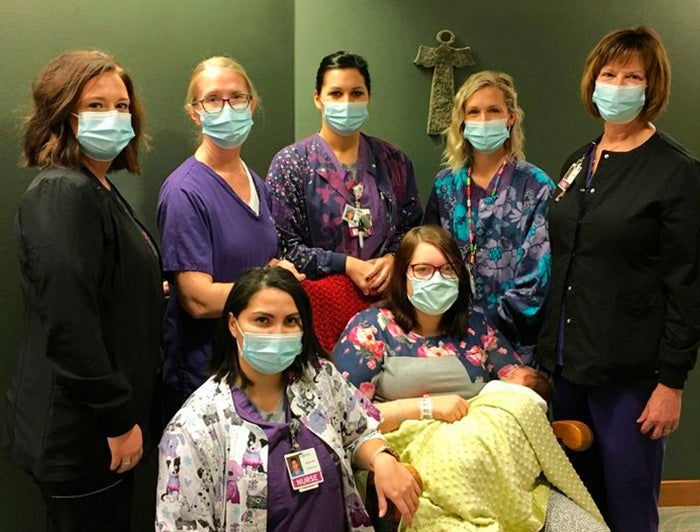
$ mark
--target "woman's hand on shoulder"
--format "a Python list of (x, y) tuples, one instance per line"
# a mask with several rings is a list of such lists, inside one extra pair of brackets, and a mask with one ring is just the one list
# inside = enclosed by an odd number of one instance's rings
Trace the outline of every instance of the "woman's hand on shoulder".
[(268, 266), (274, 266), (279, 267), (287, 270), (291, 272), (296, 278), (300, 282), (306, 279), (306, 275), (302, 273), (299, 273), (293, 263), (285, 259), (278, 259), (274, 258), (269, 261)]
[(467, 415), (469, 407), (469, 402), (457, 395), (451, 394), (452, 395), (431, 396), (433, 419), (449, 422), (457, 421)]
[(410, 527), (414, 515), (418, 507), (419, 497), (421, 493), (421, 489), (412, 474), (389, 453), (381, 452), (374, 459), (373, 464), (375, 484), (378, 500), (379, 516), (383, 517), (387, 510), (387, 498), (393, 502), (401, 514), (405, 524)]
[(143, 453), (142, 438), (142, 431), (137, 423), (126, 433), (120, 436), (107, 438), (108, 444), (111, 454), (110, 470), (122, 473), (135, 467), (141, 459)]

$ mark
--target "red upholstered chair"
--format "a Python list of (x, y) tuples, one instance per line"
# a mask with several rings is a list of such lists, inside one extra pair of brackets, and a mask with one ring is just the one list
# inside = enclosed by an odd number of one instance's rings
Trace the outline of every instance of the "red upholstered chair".
[(335, 345), (350, 319), (357, 313), (369, 307), (369, 306), (378, 299), (365, 296), (360, 292), (348, 276), (341, 274), (333, 274), (317, 280), (304, 280), (302, 285), (309, 297), (312, 308), (314, 329), (323, 349), (331, 354)]

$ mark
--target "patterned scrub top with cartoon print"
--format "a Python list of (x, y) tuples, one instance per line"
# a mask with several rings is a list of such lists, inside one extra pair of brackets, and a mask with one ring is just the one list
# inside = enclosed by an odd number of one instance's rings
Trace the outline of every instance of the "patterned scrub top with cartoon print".
[(433, 395), (446, 394), (458, 394), (466, 398), (476, 395), (487, 381), (495, 379), (511, 370), (514, 366), (522, 364), (520, 357), (509, 343), (488, 321), (482, 311), (470, 310), (469, 326), (464, 336), (460, 337), (445, 335), (427, 337), (403, 330), (396, 321), (392, 312), (384, 308), (371, 308), (359, 313), (351, 319), (336, 346), (333, 353), (335, 364), (345, 377), (369, 397), (382, 402), (409, 397), (419, 397), (426, 393)]
[[(269, 483), (289, 482), (286, 472), (269, 460), (275, 460), (275, 442), (264, 430), (267, 423), (257, 424), (254, 408), (235, 399), (230, 386), (223, 380), (218, 382), (212, 377), (196, 390), (165, 428), (159, 447), (159, 472), (157, 489), (155, 531), (206, 530), (249, 532), (263, 532), (288, 526), (298, 530), (296, 519), (286, 523), (280, 518), (278, 489), (269, 489)], [(286, 396), (290, 412), (305, 428), (299, 439), (300, 445), (325, 445), (332, 453), (325, 471), (340, 467), (341, 492), (331, 497), (335, 500), (342, 499), (340, 507), (346, 521), (329, 529), (353, 532), (369, 532), (373, 527), (360, 496), (351, 465), (358, 448), (369, 439), (385, 440), (378, 430), (380, 414), (367, 397), (347, 382), (330, 362), (320, 359), (320, 370), (306, 366), (301, 377), (286, 384)], [(298, 502), (314, 503), (308, 493), (299, 493)], [(313, 521), (309, 530), (321, 530)]]

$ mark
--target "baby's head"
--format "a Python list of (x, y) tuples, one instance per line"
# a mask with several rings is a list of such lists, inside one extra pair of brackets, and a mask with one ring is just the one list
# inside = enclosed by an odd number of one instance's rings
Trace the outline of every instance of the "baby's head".
[(506, 375), (502, 376), (501, 379), (506, 382), (523, 385), (533, 390), (539, 395), (548, 403), (551, 401), (552, 393), (552, 387), (547, 376), (543, 373), (528, 366), (519, 366), (511, 371)]

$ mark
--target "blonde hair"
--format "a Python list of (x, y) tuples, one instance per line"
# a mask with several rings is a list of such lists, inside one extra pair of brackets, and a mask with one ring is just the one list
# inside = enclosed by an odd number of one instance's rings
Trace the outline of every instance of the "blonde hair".
[(504, 146), (510, 159), (517, 158), (524, 159), (524, 134), (522, 128), (524, 113), (517, 101), (517, 95), (512, 77), (505, 73), (494, 71), (483, 71), (471, 75), (460, 88), (455, 97), (452, 112), (451, 125), (442, 133), (446, 138), (446, 145), (443, 155), (443, 165), (454, 170), (458, 170), (473, 161), (474, 149), (468, 141), (463, 137), (465, 109), (467, 102), (478, 90), (488, 87), (497, 87), (503, 94), (508, 113), (515, 117), (510, 130), (510, 137), (505, 141)]
[(670, 93), (671, 74), (668, 56), (658, 33), (649, 27), (641, 26), (636, 28), (619, 30), (609, 33), (600, 40), (590, 53), (586, 61), (581, 81), (581, 97), (584, 105), (589, 113), (595, 117), (600, 117), (597, 107), (592, 100), (596, 80), (602, 69), (610, 63), (616, 63), (627, 64), (636, 54), (644, 66), (647, 83), (645, 92), (646, 100), (643, 108), (638, 118), (643, 122), (655, 120), (667, 105)]
[(192, 72), (188, 86), (186, 96), (185, 109), (187, 113), (195, 102), (199, 91), (199, 79), (200, 74), (209, 68), (218, 68), (230, 70), (239, 74), (243, 77), (247, 85), (252, 98), (259, 103), (260, 99), (254, 84), (241, 64), (231, 58), (224, 56), (215, 56), (199, 62)]

